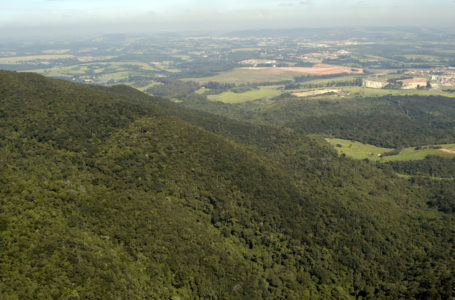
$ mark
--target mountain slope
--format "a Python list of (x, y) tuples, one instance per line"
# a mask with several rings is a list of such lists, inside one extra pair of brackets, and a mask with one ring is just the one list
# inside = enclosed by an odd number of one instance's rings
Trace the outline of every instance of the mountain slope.
[(454, 126), (455, 102), (452, 98), (440, 96), (393, 96), (373, 97), (365, 98), (354, 95), (344, 98), (299, 98), (288, 95), (283, 95), (271, 101), (259, 101), (242, 104), (227, 104), (199, 99), (193, 99), (189, 98), (180, 104), (186, 107), (191, 107), (239, 119), (245, 119), (258, 123), (273, 124), (293, 129), (298, 132), (305, 134), (319, 134), (353, 140), (384, 147), (403, 147), (450, 143), (455, 140)]
[(455, 222), (453, 214), (444, 214), (426, 206), (429, 190), (395, 177), (390, 169), (380, 170), (372, 164), (344, 159), (319, 142), (279, 128), (251, 125), (180, 108), (126, 87), (103, 88), (77, 85), (32, 74), (0, 72), (0, 199), (1, 203), (0, 220), (0, 295), (4, 298), (243, 298), (287, 298), (417, 297), (453, 295)]

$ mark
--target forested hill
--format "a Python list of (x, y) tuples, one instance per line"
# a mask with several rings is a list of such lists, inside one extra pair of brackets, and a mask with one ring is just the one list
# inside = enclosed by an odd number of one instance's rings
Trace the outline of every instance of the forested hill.
[(290, 95), (282, 95), (270, 101), (257, 101), (235, 104), (229, 104), (201, 99), (193, 99), (189, 97), (180, 104), (185, 107), (194, 108), (237, 119), (247, 120), (256, 123), (272, 124), (292, 129), (303, 134), (315, 134), (348, 139), (383, 147), (399, 148), (435, 144), (453, 143), (455, 139), (455, 99), (442, 96), (390, 95), (378, 97), (362, 97), (354, 95), (349, 95), (344, 98), (323, 97), (317, 98), (300, 98)]
[(80, 85), (31, 74), (0, 71), (0, 299), (100, 299), (185, 299), (210, 298), (237, 299), (400, 298), (447, 298), (455, 296), (455, 216), (426, 205), (435, 195), (424, 185), (416, 185), (395, 176), (391, 167), (378, 168), (372, 163), (339, 158), (335, 152), (320, 142), (277, 127), (257, 126), (184, 109), (124, 86), (110, 88)]

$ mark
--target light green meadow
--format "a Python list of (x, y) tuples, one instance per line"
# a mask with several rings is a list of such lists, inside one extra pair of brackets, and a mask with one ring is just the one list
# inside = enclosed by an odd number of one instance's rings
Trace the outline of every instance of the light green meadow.
[[(368, 158), (369, 160), (382, 162), (395, 161), (424, 160), (427, 155), (432, 155), (444, 157), (455, 157), (455, 154), (448, 153), (441, 150), (444, 149), (455, 151), (455, 144), (443, 144), (432, 146), (410, 147), (402, 149), (397, 155), (383, 155), (388, 152), (395, 151), (393, 148), (384, 148), (362, 143), (355, 141), (333, 138), (325, 138), (336, 149), (339, 154), (344, 154), (348, 157), (356, 159), (364, 159)], [(439, 148), (441, 149), (434, 149)]]
[(206, 97), (212, 101), (217, 101), (227, 103), (241, 103), (254, 100), (261, 99), (267, 99), (272, 98), (281, 94), (282, 93), (281, 86), (261, 86), (261, 87), (246, 92), (240, 93), (235, 93), (231, 91), (224, 92), (220, 94), (216, 95), (210, 95)]

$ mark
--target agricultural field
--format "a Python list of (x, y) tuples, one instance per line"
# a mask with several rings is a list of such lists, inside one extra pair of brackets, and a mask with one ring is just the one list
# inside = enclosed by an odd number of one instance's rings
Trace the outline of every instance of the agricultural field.
[(76, 57), (72, 55), (36, 55), (32, 56), (23, 56), (15, 57), (17, 56), (8, 57), (4, 57), (0, 58), (0, 64), (20, 64), (25, 62), (40, 61), (58, 60), (69, 59), (75, 59)]
[(339, 76), (331, 78), (317, 78), (305, 81), (300, 84), (307, 85), (311, 85), (309, 84), (318, 85), (329, 85), (335, 83), (348, 82), (352, 82), (357, 79), (362, 78), (361, 76), (357, 75), (348, 75), (344, 76)]
[(353, 86), (349, 86), (347, 87), (343, 87), (342, 90), (347, 93), (359, 97), (379, 97), (389, 95), (405, 96), (405, 95), (434, 96), (438, 95), (448, 97), (455, 97), (455, 93), (443, 90), (429, 89), (410, 89), (406, 90), (402, 89), (377, 89), (361, 87)]
[(180, 69), (172, 67), (173, 63), (172, 61), (162, 61), (160, 62), (154, 61), (150, 63), (156, 68), (156, 69), (173, 73), (177, 73), (181, 71)]
[(210, 90), (211, 89), (204, 88), (206, 87), (201, 87), (201, 88), (195, 91), (194, 93), (200, 95), (201, 95)]
[(162, 85), (162, 83), (151, 80), (152, 81), (149, 81), (143, 85), (137, 86), (135, 87), (139, 90), (143, 92), (144, 92), (149, 89), (156, 86), (161, 85)]
[(160, 69), (151, 64), (142, 62), (132, 61), (118, 61), (120, 62), (115, 62), (101, 63), (101, 64), (106, 66), (107, 67), (113, 67), (129, 69), (134, 68), (138, 68), (142, 70), (155, 71)]
[[(66, 66), (53, 66), (48, 68), (32, 69), (26, 70), (24, 71), (38, 73), (46, 76), (60, 78), (69, 79), (92, 83), (99, 84), (114, 84), (120, 82), (127, 83), (136, 88), (141, 88), (145, 83), (137, 83), (129, 79), (130, 77), (139, 76), (150, 76), (158, 74), (162, 72), (179, 72), (179, 70), (169, 68), (169, 63), (150, 63), (134, 61), (109, 61), (107, 62), (95, 62), (83, 63)], [(153, 84), (153, 80), (150, 80), (150, 84), (146, 84), (149, 89)]]
[[(329, 100), (330, 99), (338, 99), (345, 96), (351, 96), (363, 98), (366, 97), (380, 97), (389, 95), (398, 96), (406, 96), (410, 95), (423, 96), (442, 96), (455, 98), (455, 93), (447, 89), (440, 90), (430, 89), (415, 90), (389, 89), (376, 89), (357, 86), (341, 86), (343, 87), (331, 88), (310, 88), (286, 90), (289, 93), (297, 97), (312, 97), (317, 99), (321, 98)], [(312, 81), (314, 85), (318, 85), (318, 81)]]
[(326, 138), (325, 140), (335, 147), (335, 148), (339, 154), (344, 154), (349, 157), (356, 159), (364, 159), (368, 158), (368, 159), (376, 161), (382, 159), (378, 156), (386, 153), (395, 150), (391, 148), (387, 148), (377, 147), (372, 145), (360, 143), (360, 142), (341, 139), (333, 138)]
[(261, 99), (269, 99), (278, 96), (282, 93), (282, 86), (278, 85), (276, 86), (261, 86), (255, 89), (241, 93), (237, 93), (230, 91), (224, 92), (220, 94), (216, 95), (211, 95), (207, 96), (208, 100), (214, 101), (218, 101), (226, 103), (239, 103)]
[(325, 75), (348, 74), (362, 74), (363, 70), (358, 68), (354, 68), (343, 66), (332, 65), (322, 64), (317, 64), (311, 67), (287, 67), (265, 68), (251, 68), (260, 72), (268, 73), (279, 74), (287, 72), (292, 72), (304, 75)]
[[(383, 89), (377, 89), (354, 86), (344, 86), (342, 87), (327, 89), (322, 88), (320, 89), (309, 88), (305, 89), (296, 89), (286, 91), (298, 97), (304, 97), (311, 96), (316, 98), (323, 97), (328, 100), (333, 98), (334, 99), (339, 99), (340, 96), (352, 96), (361, 98), (372, 97), (379, 97), (391, 95), (394, 96), (410, 96), (414, 95), (419, 96), (442, 96), (446, 97), (455, 98), (455, 93), (449, 89), (437, 90), (431, 89), (429, 90), (425, 89), (419, 90)], [(317, 90), (326, 91), (338, 91), (332, 95), (333, 94), (321, 93), (318, 95)], [(312, 92), (317, 92), (313, 95)]]
[(440, 62), (441, 60), (439, 57), (431, 55), (426, 55), (410, 54), (406, 54), (401, 56), (404, 57), (407, 59), (411, 60), (415, 60), (431, 62)]
[(89, 64), (77, 65), (65, 67), (56, 67), (47, 69), (43, 69), (31, 70), (32, 71), (47, 76), (53, 77), (70, 79), (74, 78), (78, 78), (82, 80), (89, 80), (94, 83), (105, 83), (109, 81), (113, 81), (114, 82), (127, 79), (129, 74), (132, 72), (127, 70), (130, 68), (123, 68), (120, 66), (111, 66), (106, 63), (103, 64)]
[(47, 71), (51, 73), (51, 72), (58, 73), (77, 72), (72, 75), (78, 74), (78, 68), (84, 67), (86, 71), (89, 69), (99, 73), (99, 72), (108, 71), (132, 70), (136, 69), (148, 71), (155, 71), (160, 69), (151, 64), (141, 62), (131, 61), (114, 61), (112, 62), (96, 62), (80, 64), (65, 67), (57, 66), (52, 68), (33, 70), (34, 71), (43, 72)]
[(184, 80), (190, 81), (194, 81), (203, 84), (209, 82), (229, 83), (238, 84), (251, 83), (274, 82), (279, 82), (289, 80), (293, 80), (297, 73), (291, 72), (287, 72), (280, 74), (274, 74), (259, 72), (253, 69), (247, 68), (237, 68), (230, 71), (225, 72), (212, 76), (208, 77), (194, 78), (188, 78)]
[(84, 65), (73, 65), (75, 66), (57, 67), (42, 69), (27, 70), (29, 71), (27, 72), (33, 72), (31, 71), (47, 76), (52, 77), (67, 78), (71, 78), (76, 75), (82, 75), (86, 74), (89, 70), (88, 66)]
[(233, 70), (221, 73), (215, 76), (198, 78), (191, 78), (186, 80), (202, 83), (206, 83), (211, 81), (215, 82), (240, 84), (249, 83), (274, 82), (291, 81), (297, 76), (308, 75), (329, 75), (349, 73), (360, 74), (364, 71), (360, 69), (353, 69), (349, 67), (326, 65), (316, 65), (313, 67), (249, 67), (237, 68)]
[[(231, 93), (228, 88), (223, 88), (219, 95), (209, 95), (208, 90), (200, 89), (178, 97), (206, 97), (211, 101), (221, 101), (227, 103), (238, 103), (259, 99), (268, 99), (288, 93), (304, 97), (333, 100), (343, 97), (371, 97), (389, 95), (438, 95), (455, 97), (455, 93), (445, 89), (431, 90), (370, 89), (361, 87), (362, 79), (376, 76), (384, 80), (414, 77), (428, 77), (441, 73), (447, 78), (455, 75), (450, 66), (455, 65), (453, 42), (444, 40), (436, 46), (420, 40), (416, 51), (415, 42), (395, 40), (389, 32), (391, 40), (376, 39), (374, 34), (361, 33), (348, 38), (340, 36), (340, 41), (332, 41), (333, 31), (320, 36), (306, 37), (299, 35), (247, 36), (199, 36), (195, 37), (171, 36), (132, 36), (102, 37), (81, 43), (65, 43), (62, 49), (57, 49), (55, 40), (46, 47), (42, 45), (24, 44), (18, 50), (0, 46), (0, 69), (33, 72), (56, 78), (69, 79), (76, 82), (105, 85), (126, 84), (144, 91), (151, 90), (163, 76), (171, 79), (197, 83), (203, 86), (210, 82), (247, 86), (254, 89), (243, 93)], [(285, 86), (279, 88), (255, 88), (258, 84), (262, 86), (273, 84)], [(327, 94), (324, 90), (337, 90)], [(170, 84), (169, 89), (175, 88)]]
[(325, 95), (330, 94), (339, 94), (343, 91), (339, 89), (320, 89), (316, 90), (313, 90), (301, 92), (295, 92), (291, 94), (297, 97), (308, 97)]
[(126, 71), (121, 71), (123, 72), (116, 72), (108, 73), (104, 73), (98, 76), (97, 75), (97, 80), (101, 82), (108, 82), (110, 81), (117, 82), (121, 80), (125, 80), (128, 79), (128, 78), (131, 73)]
[(429, 155), (451, 158), (455, 157), (455, 144), (444, 144), (431, 146), (411, 147), (402, 149), (384, 148), (349, 140), (333, 138), (326, 138), (325, 140), (331, 144), (336, 149), (339, 154), (344, 154), (348, 157), (356, 159), (368, 159), (374, 161), (386, 162), (391, 161), (399, 161), (422, 160)]

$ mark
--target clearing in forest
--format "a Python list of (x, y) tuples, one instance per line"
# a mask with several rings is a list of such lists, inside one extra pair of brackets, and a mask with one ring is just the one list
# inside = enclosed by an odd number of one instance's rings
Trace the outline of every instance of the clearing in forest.
[(339, 154), (344, 154), (349, 157), (356, 159), (364, 159), (368, 158), (370, 160), (383, 162), (392, 161), (424, 160), (426, 156), (431, 155), (451, 158), (454, 157), (455, 151), (455, 144), (446, 144), (431, 146), (410, 147), (401, 149), (388, 148), (384, 148), (349, 140), (333, 138), (326, 138), (326, 141), (333, 145)]
[(255, 89), (250, 90), (242, 93), (237, 93), (230, 91), (224, 92), (220, 94), (214, 95), (208, 95), (207, 98), (212, 101), (218, 101), (226, 103), (239, 103), (261, 99), (269, 99), (280, 95), (282, 92), (281, 90), (282, 86), (262, 86)]

